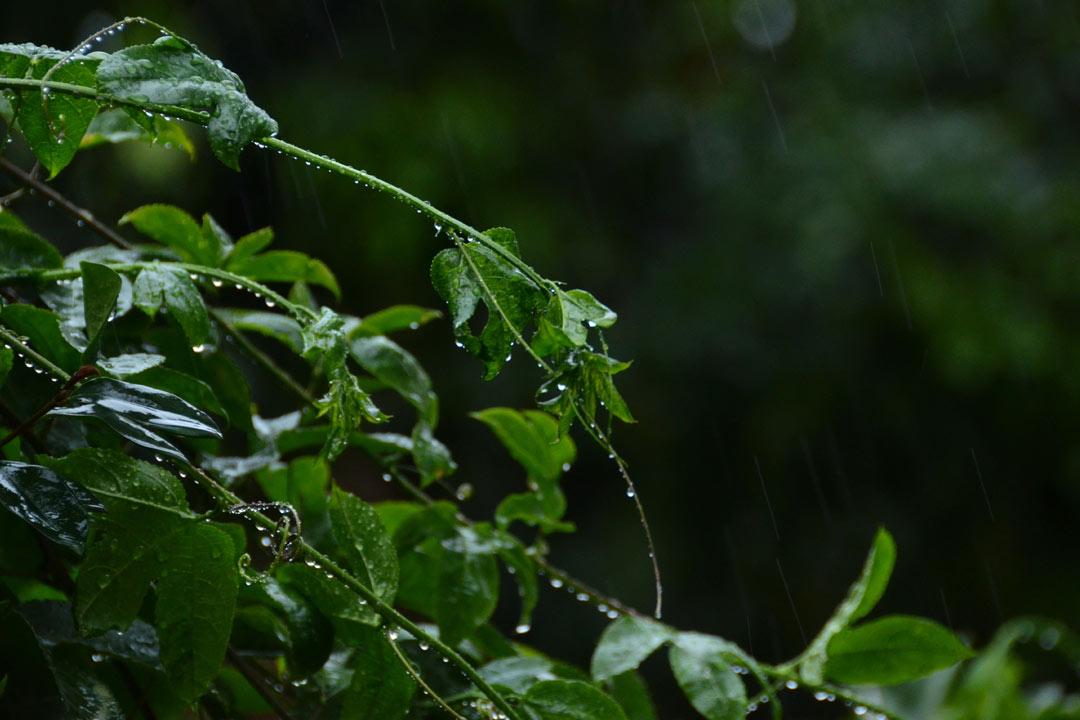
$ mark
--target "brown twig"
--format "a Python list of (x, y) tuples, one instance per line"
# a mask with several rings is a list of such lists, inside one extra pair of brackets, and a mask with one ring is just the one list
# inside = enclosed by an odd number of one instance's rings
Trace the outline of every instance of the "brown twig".
[(120, 248), (131, 249), (133, 245), (114, 230), (94, 217), (92, 213), (74, 204), (53, 188), (4, 158), (0, 156), (0, 170), (42, 195), (76, 219), (82, 222), (109, 241)]
[(55, 407), (65, 401), (78, 384), (87, 378), (100, 374), (96, 367), (90, 366), (83, 366), (77, 370), (51, 399), (2, 439), (0, 439), (0, 447), (2, 447), (17, 437), (30, 430), (34, 424)]

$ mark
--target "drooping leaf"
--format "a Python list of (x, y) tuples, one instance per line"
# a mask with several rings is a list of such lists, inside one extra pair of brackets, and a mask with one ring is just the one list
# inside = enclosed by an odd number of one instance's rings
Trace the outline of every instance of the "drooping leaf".
[(729, 663), (730, 657), (739, 655), (737, 648), (730, 643), (719, 638), (701, 634), (684, 632), (677, 635), (669, 653), (670, 664), (675, 678), (692, 705), (708, 720), (738, 720), (746, 715), (748, 704), (744, 685)]
[(132, 46), (110, 55), (102, 62), (97, 71), (98, 86), (103, 92), (125, 98), (208, 111), (210, 116), (207, 128), (212, 152), (227, 166), (237, 170), (240, 151), (250, 141), (277, 133), (277, 124), (247, 97), (243, 84), (237, 76), (203, 54), (190, 43), (171, 36), (164, 36), (151, 45)]
[(647, 618), (626, 615), (617, 619), (605, 629), (592, 656), (591, 671), (593, 678), (599, 681), (606, 680), (628, 671), (637, 669), (644, 660), (663, 644), (674, 639), (676, 633), (666, 626)]
[(154, 452), (186, 463), (186, 458), (180, 450), (161, 434), (167, 434), (194, 437), (222, 437), (209, 416), (176, 395), (149, 387), (107, 378), (95, 378), (81, 384), (63, 405), (53, 408), (49, 415), (98, 420), (129, 441)]
[(926, 619), (904, 616), (889, 616), (838, 632), (828, 643), (827, 658), (824, 670), (827, 678), (841, 683), (890, 685), (911, 681), (948, 667), (972, 656), (971, 650), (946, 628)]
[(88, 636), (79, 633), (74, 622), (73, 609), (69, 603), (48, 601), (25, 604), (19, 608), (19, 613), (30, 625), (40, 643), (45, 646), (70, 645), (79, 645), (87, 647), (102, 655), (118, 658), (155, 669), (161, 669), (157, 632), (152, 624), (137, 619), (125, 631), (111, 630), (101, 634)]
[(896, 560), (896, 546), (890, 534), (883, 528), (878, 530), (859, 578), (850, 588), (847, 596), (808, 647), (799, 668), (801, 677), (807, 682), (819, 684), (823, 681), (828, 646), (832, 638), (856, 620), (862, 618), (872, 610), (885, 591)]
[(0, 504), (10, 512), (28, 523), (45, 537), (78, 554), (83, 553), (89, 527), (91, 513), (105, 508), (80, 486), (62, 477), (45, 467), (17, 462), (0, 462)]
[(351, 664), (353, 672), (351, 683), (345, 692), (340, 718), (345, 720), (400, 720), (408, 714), (416, 684), (402, 666), (401, 662), (381, 630), (371, 629), (364, 640), (357, 645)]
[(350, 568), (361, 582), (368, 587), (384, 602), (392, 604), (398, 585), (398, 562), (394, 545), (373, 508), (356, 496), (334, 487), (329, 508), (331, 524), (335, 540), (345, 554)]
[(85, 327), (88, 342), (92, 344), (101, 330), (109, 320), (115, 309), (122, 285), (120, 276), (110, 268), (96, 263), (84, 262), (80, 265), (82, 273)]
[[(509, 359), (518, 337), (522, 337), (538, 312), (547, 301), (547, 294), (499, 253), (477, 242), (468, 242), (457, 248), (445, 249), (435, 256), (431, 268), (431, 280), (436, 291), (448, 305), (455, 337), (466, 349), (485, 363), (484, 379), (493, 379)], [(519, 255), (513, 233), (505, 229), (495, 229), (486, 232), (492, 239), (504, 247), (509, 254)], [(468, 324), (481, 302), (486, 306), (488, 315), (485, 326), (477, 337)]]
[(527, 707), (538, 715), (541, 720), (626, 720), (626, 716), (617, 703), (594, 686), (586, 682), (567, 680), (545, 680), (531, 686), (523, 699)]

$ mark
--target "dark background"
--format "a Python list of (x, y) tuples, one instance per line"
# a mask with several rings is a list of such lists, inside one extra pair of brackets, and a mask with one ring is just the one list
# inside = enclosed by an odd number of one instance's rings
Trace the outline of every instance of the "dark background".
[[(130, 13), (151, 16), (187, 36), (245, 78), (250, 95), (279, 121), (283, 138), (374, 172), (479, 227), (512, 226), (527, 258), (544, 274), (593, 291), (621, 314), (609, 338), (615, 356), (635, 360), (620, 386), (640, 422), (616, 432), (651, 518), (666, 586), (666, 618), (679, 626), (721, 634), (774, 661), (796, 654), (844, 594), (879, 523), (895, 533), (901, 557), (882, 611), (929, 615), (984, 644), (1002, 619), (1037, 612), (1076, 622), (1080, 587), (1074, 526), (1080, 473), (1080, 293), (1078, 289), (1080, 26), (1073, 3), (1036, 0), (885, 2), (763, 0), (644, 2), (147, 2), (2, 3), (0, 38), (69, 47), (106, 22)], [(271, 223), (285, 245), (320, 256), (339, 274), (350, 313), (410, 302), (442, 307), (426, 279), (428, 262), (444, 241), (411, 210), (329, 175), (251, 148), (238, 175), (217, 164), (195, 130), (202, 152), (194, 165), (178, 152), (130, 146), (86, 152), (56, 182), (77, 201), (110, 221), (144, 202), (174, 202), (197, 214), (209, 209), (235, 235)], [(467, 510), (481, 518), (501, 495), (520, 488), (520, 474), (486, 430), (464, 413), (492, 404), (529, 406), (538, 373), (520, 357), (495, 383), (481, 384), (479, 362), (455, 350), (445, 321), (402, 339), (429, 368), (443, 401), (442, 435), (479, 493)], [(581, 460), (565, 482), (579, 535), (553, 541), (553, 560), (643, 609), (652, 606), (651, 581), (642, 534), (613, 466), (583, 439)], [(564, 593), (546, 593), (530, 637), (543, 649), (584, 664), (605, 621)], [(23, 212), (37, 228), (71, 247), (99, 242), (38, 202)], [(371, 498), (387, 493), (369, 466), (348, 461), (337, 474)], [(656, 674), (665, 717), (688, 714), (663, 671)], [(282, 410), (274, 393), (263, 392), (264, 415)]]

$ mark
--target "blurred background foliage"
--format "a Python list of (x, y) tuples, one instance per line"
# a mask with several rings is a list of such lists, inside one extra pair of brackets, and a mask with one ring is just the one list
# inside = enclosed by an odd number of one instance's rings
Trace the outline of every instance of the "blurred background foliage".
[[(41, 42), (65, 48), (115, 18), (146, 14), (187, 36), (244, 78), (251, 97), (279, 120), (284, 138), (375, 172), (479, 227), (506, 225), (517, 231), (526, 258), (544, 274), (593, 291), (622, 316), (609, 338), (614, 355), (635, 360), (620, 385), (640, 423), (617, 430), (654, 527), (666, 582), (668, 619), (679, 626), (719, 633), (774, 661), (794, 655), (825, 619), (856, 572), (878, 523), (896, 535), (901, 559), (883, 610), (934, 616), (984, 646), (1005, 619), (1034, 612), (1077, 625), (1076, 512), (1080, 505), (1080, 292), (1076, 286), (1080, 208), (1080, 55), (1076, 4), (1046, 0), (850, 1), (739, 0), (570, 2), (267, 1), (55, 1), (0, 6), (2, 40)], [(107, 221), (147, 202), (166, 202), (213, 214), (235, 235), (273, 224), (281, 245), (325, 259), (342, 280), (345, 309), (362, 314), (396, 302), (440, 306), (426, 275), (431, 256), (445, 244), (428, 222), (381, 196), (283, 158), (249, 149), (239, 175), (215, 162), (197, 131), (199, 158), (137, 144), (88, 151), (56, 183)], [(529, 405), (537, 371), (521, 358), (494, 383), (481, 384), (479, 363), (455, 349), (444, 321), (421, 329), (409, 342), (434, 377), (445, 417), (440, 431), (462, 465), (456, 480), (476, 486), (472, 515), (483, 515), (521, 479), (487, 432), (464, 413), (493, 404)], [(641, 532), (613, 466), (582, 442), (583, 457), (565, 483), (579, 535), (555, 540), (555, 560), (641, 608), (650, 606), (651, 584)], [(563, 593), (550, 592), (541, 605), (532, 634), (540, 648), (585, 662), (604, 620)], [(98, 240), (32, 198), (18, 207), (29, 223), (68, 250)], [(357, 459), (342, 466), (338, 479), (372, 499), (391, 491)], [(664, 717), (689, 714), (660, 672), (656, 674)], [(263, 416), (286, 408), (272, 384), (256, 392)]]

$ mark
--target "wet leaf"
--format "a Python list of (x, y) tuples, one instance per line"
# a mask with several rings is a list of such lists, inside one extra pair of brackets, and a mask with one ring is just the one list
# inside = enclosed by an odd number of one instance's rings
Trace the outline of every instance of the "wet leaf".
[(46, 538), (78, 554), (84, 550), (92, 512), (103, 510), (103, 506), (83, 488), (45, 467), (17, 462), (0, 462), (0, 504), (10, 512), (28, 523)]
[(353, 670), (352, 680), (345, 692), (340, 718), (346, 720), (400, 720), (408, 715), (415, 690), (415, 683), (405, 670), (382, 631), (378, 629), (370, 629), (362, 642), (358, 643), (351, 665)]
[(678, 683), (693, 706), (708, 720), (738, 720), (747, 714), (747, 697), (742, 681), (733, 671), (728, 659), (739, 654), (737, 648), (727, 641), (698, 633), (678, 633), (669, 654), (670, 665)]
[(527, 707), (538, 715), (541, 720), (626, 720), (626, 716), (616, 702), (592, 685), (586, 682), (566, 680), (549, 680), (539, 682), (530, 687), (523, 699)]
[(648, 619), (628, 615), (618, 618), (605, 629), (592, 656), (591, 671), (593, 678), (599, 681), (606, 680), (628, 671), (637, 669), (641, 663), (662, 645), (674, 639), (675, 632), (660, 623)]
[(890, 685), (911, 681), (948, 667), (973, 656), (972, 651), (947, 629), (926, 619), (904, 616), (888, 616), (840, 632), (830, 640), (827, 651), (828, 657), (825, 667), (825, 676), (834, 681), (852, 684), (873, 684)]
[(82, 273), (85, 328), (88, 342), (92, 344), (115, 310), (122, 285), (120, 276), (113, 270), (103, 265), (84, 261), (80, 266)]
[(277, 133), (277, 124), (247, 97), (243, 84), (237, 76), (201, 53), (189, 43), (174, 37), (164, 36), (151, 45), (131, 46), (108, 56), (97, 69), (97, 84), (103, 92), (130, 99), (208, 111), (210, 115), (207, 129), (212, 151), (227, 166), (237, 170), (240, 152), (245, 145), (253, 140)]
[(208, 341), (210, 334), (209, 317), (201, 295), (187, 273), (177, 268), (162, 266), (145, 268), (139, 272), (133, 287), (133, 299), (136, 306), (150, 317), (154, 317), (164, 302), (172, 316), (180, 326), (193, 348), (200, 347)]
[[(62, 265), (62, 259), (55, 247), (37, 235), (22, 227), (11, 224), (0, 224), (0, 280), (28, 271), (57, 268)], [(4, 212), (0, 216), (8, 217), (10, 213)]]
[(373, 591), (375, 595), (388, 604), (392, 604), (398, 585), (398, 562), (394, 545), (373, 508), (356, 496), (334, 487), (332, 491), (329, 509), (332, 528), (335, 540), (344, 553), (350, 568), (361, 582)]
[(300, 252), (279, 250), (249, 256), (231, 257), (226, 266), (227, 271), (261, 282), (294, 282), (298, 281), (321, 286), (331, 291), (335, 297), (340, 297), (340, 290), (336, 278), (325, 264)]
[(185, 455), (161, 434), (195, 437), (222, 437), (209, 416), (181, 398), (168, 392), (109, 378), (95, 378), (81, 384), (64, 404), (50, 411), (49, 415), (98, 420), (126, 439), (144, 448), (186, 463)]

